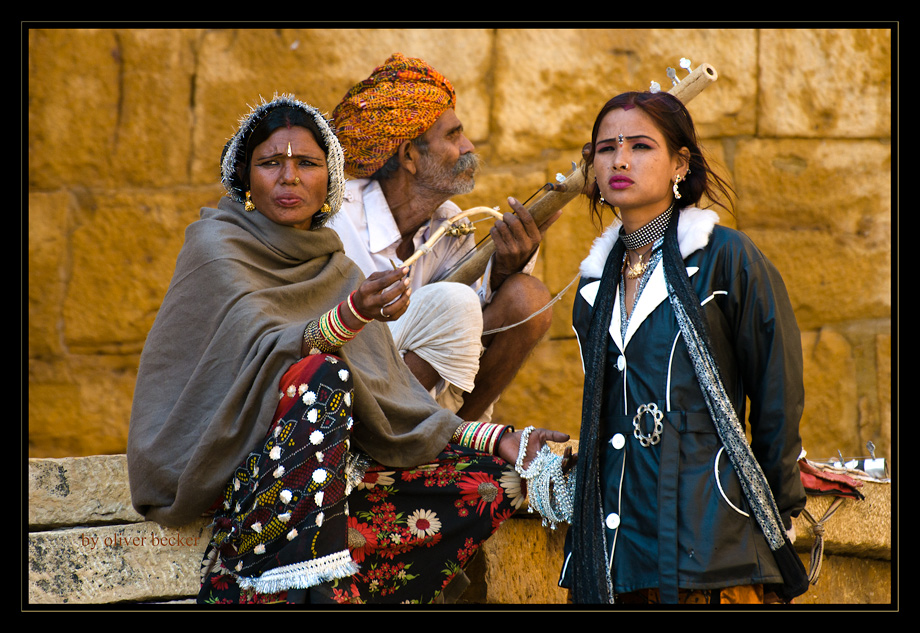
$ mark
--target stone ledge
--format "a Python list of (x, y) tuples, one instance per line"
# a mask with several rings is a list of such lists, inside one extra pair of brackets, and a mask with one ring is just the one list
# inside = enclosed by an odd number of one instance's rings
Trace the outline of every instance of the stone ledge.
[[(866, 498), (862, 500), (846, 499), (824, 525), (825, 550), (828, 554), (851, 556), (890, 561), (892, 540), (891, 525), (891, 484), (866, 482), (859, 490)], [(815, 540), (811, 524), (803, 514), (793, 520), (796, 531), (796, 549), (801, 552), (809, 552)], [(806, 509), (815, 520), (820, 522), (835, 498), (831, 496), (808, 496)]]
[[(206, 519), (175, 531), (144, 520), (130, 505), (125, 455), (29, 460), (28, 601), (32, 604), (106, 604), (187, 600), (197, 595), (201, 557), (209, 536)], [(825, 559), (819, 584), (796, 602), (815, 604), (882, 603), (890, 601), (891, 519), (891, 486), (868, 483), (862, 489), (865, 501), (847, 500), (825, 525)], [(487, 541), (468, 571), (472, 583), (460, 600), (468, 604), (565, 604), (567, 594), (556, 585), (565, 531), (544, 529), (536, 516), (521, 511)], [(796, 521), (796, 547), (807, 566), (809, 553), (814, 540), (809, 523), (801, 516)], [(833, 499), (826, 497), (808, 497), (808, 510), (819, 521)], [(872, 578), (870, 592), (862, 585), (865, 578)]]

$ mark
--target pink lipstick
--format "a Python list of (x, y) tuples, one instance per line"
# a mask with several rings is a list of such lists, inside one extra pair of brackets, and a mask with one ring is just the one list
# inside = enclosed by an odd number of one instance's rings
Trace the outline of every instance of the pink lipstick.
[(624, 176), (613, 176), (608, 181), (608, 185), (613, 189), (623, 189), (633, 184), (632, 180)]

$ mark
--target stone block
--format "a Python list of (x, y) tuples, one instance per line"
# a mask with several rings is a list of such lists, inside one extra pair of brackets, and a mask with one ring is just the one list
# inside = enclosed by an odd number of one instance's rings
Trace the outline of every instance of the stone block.
[[(892, 190), (891, 171), (891, 147), (889, 139), (790, 139), (752, 138), (739, 141), (732, 156), (734, 183), (738, 196), (739, 229), (746, 231), (753, 229), (780, 229), (790, 231), (810, 231), (858, 237), (872, 247), (882, 250), (890, 247)], [(841, 174), (846, 174), (846, 187), (840, 187)], [(826, 256), (826, 250), (816, 250), (814, 256)]]
[(38, 530), (77, 526), (91, 526), (109, 523), (130, 523), (143, 521), (143, 517), (134, 510), (131, 504), (126, 455), (99, 455), (85, 458), (41, 459), (30, 459), (28, 466), (28, 523), (31, 529)]
[(65, 457), (77, 455), (118, 454), (126, 450), (130, 413), (140, 351), (135, 354), (68, 355), (56, 358), (29, 359), (29, 433), (28, 440), (30, 449), (45, 457)]
[(100, 604), (148, 602), (184, 598), (196, 595), (200, 584), (201, 557), (211, 535), (206, 520), (180, 529), (167, 529), (149, 522), (115, 526), (83, 527), (30, 533), (28, 538), (29, 604)]
[(530, 425), (564, 432), (576, 440), (580, 430), (582, 394), (584, 379), (577, 341), (573, 338), (556, 340), (545, 340), (539, 344), (520, 371), (515, 379), (496, 404), (493, 413), (493, 422), (512, 425), (519, 430)]
[[(822, 326), (868, 319), (890, 319), (892, 296), (890, 253), (880, 249), (858, 237), (821, 231), (769, 230), (749, 229), (744, 232), (749, 235), (780, 272), (787, 290), (801, 330), (815, 329)], [(841, 270), (847, 270), (847, 284), (838, 283)]]
[(70, 251), (68, 239), (71, 214), (72, 196), (63, 190), (50, 194), (35, 194), (30, 192), (28, 199), (28, 268), (29, 272), (28, 295), (28, 340), (30, 357), (46, 357), (62, 354), (65, 350), (59, 335), (62, 317), (61, 306), (66, 293), (66, 282), (68, 255)]
[(34, 191), (64, 186), (89, 187), (157, 186), (187, 184), (187, 165), (193, 121), (187, 107), (192, 100), (195, 68), (193, 49), (197, 31), (180, 29), (88, 29), (36, 29), (29, 32), (28, 47), (30, 75), (43, 80), (29, 82), (29, 164), (30, 186)]
[[(807, 592), (795, 600), (796, 605), (892, 605), (892, 564), (888, 561), (830, 554), (824, 557), (821, 573), (815, 585), (810, 586)], [(803, 556), (803, 561), (807, 566), (808, 562)]]
[(853, 348), (847, 339), (838, 332), (827, 328), (815, 332), (805, 332), (802, 337), (806, 402), (800, 426), (803, 445), (810, 458), (816, 459), (829, 458), (837, 455), (837, 450), (849, 455), (862, 453), (863, 449), (859, 442), (843, 440), (859, 437), (857, 400), (839, 397), (839, 393), (855, 393), (857, 389), (857, 364)]
[(759, 30), (760, 81), (759, 102), (759, 133), (768, 136), (861, 138), (891, 136), (892, 34), (887, 28), (793, 29), (768, 29)]
[(566, 530), (565, 525), (552, 530), (544, 528), (538, 515), (531, 515), (522, 509), (485, 543), (468, 573), (472, 583), (459, 600), (460, 604), (512, 605), (516, 604), (533, 605), (566, 604), (568, 591), (557, 585), (563, 559), (563, 549)]
[(606, 101), (620, 92), (648, 89), (654, 79), (666, 90), (671, 86), (665, 72), (668, 67), (678, 68), (681, 57), (690, 57), (695, 64), (712, 63), (722, 78), (693, 102), (691, 110), (704, 138), (717, 135), (750, 134), (755, 130), (756, 68), (756, 31), (748, 29), (550, 29), (509, 29), (499, 31), (496, 42), (496, 72), (494, 76), (494, 157), (503, 161), (520, 162), (538, 157), (545, 149), (567, 147), (578, 150), (589, 140), (594, 119)]

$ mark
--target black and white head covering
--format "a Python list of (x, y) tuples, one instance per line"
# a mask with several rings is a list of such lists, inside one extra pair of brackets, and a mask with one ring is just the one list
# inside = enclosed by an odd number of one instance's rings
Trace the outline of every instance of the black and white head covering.
[(314, 228), (325, 224), (331, 216), (338, 212), (342, 204), (345, 187), (344, 156), (342, 148), (328, 120), (319, 110), (297, 99), (293, 95), (281, 94), (266, 102), (263, 98), (260, 105), (251, 108), (250, 114), (241, 117), (238, 130), (225, 146), (221, 160), (221, 179), (231, 199), (242, 204), (245, 200), (246, 187), (239, 175), (238, 167), (246, 162), (246, 151), (249, 138), (268, 113), (279, 107), (290, 107), (302, 110), (313, 120), (322, 135), (326, 150), (326, 157), (329, 174), (328, 191), (325, 202), (329, 205), (329, 212), (314, 220)]

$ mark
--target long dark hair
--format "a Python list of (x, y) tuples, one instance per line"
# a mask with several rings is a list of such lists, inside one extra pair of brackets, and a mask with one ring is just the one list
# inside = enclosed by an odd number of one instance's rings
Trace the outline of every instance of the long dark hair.
[(600, 227), (604, 208), (596, 181), (590, 174), (593, 165), (598, 132), (604, 118), (611, 110), (638, 107), (648, 115), (664, 137), (669, 152), (674, 155), (684, 146), (690, 151), (689, 174), (678, 186), (682, 197), (675, 201), (675, 210), (698, 205), (704, 196), (715, 205), (732, 212), (733, 208), (731, 200), (734, 192), (727, 182), (712, 171), (700, 147), (692, 118), (683, 103), (677, 98), (667, 92), (625, 92), (611, 99), (603, 106), (595, 120), (590, 143), (585, 145), (583, 152), (586, 183), (584, 192), (588, 199), (591, 212)]

